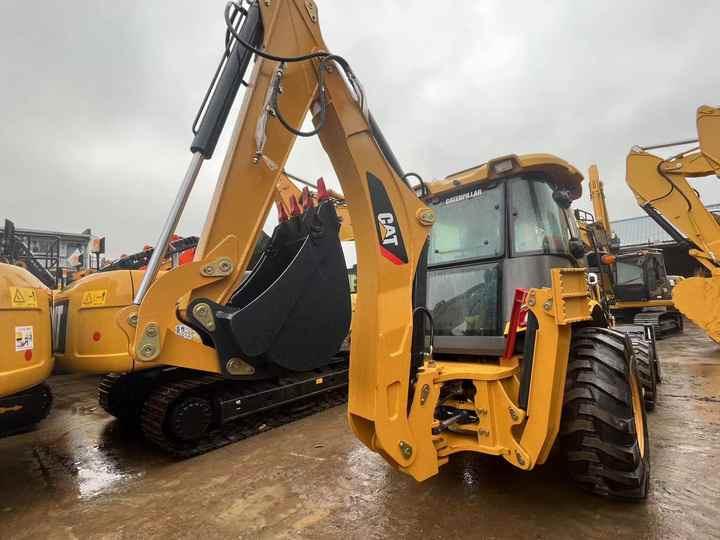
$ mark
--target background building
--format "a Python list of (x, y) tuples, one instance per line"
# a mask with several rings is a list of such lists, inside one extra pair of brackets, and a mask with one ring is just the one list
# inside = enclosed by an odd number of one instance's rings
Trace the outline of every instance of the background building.
[(9, 262), (22, 265), (26, 267), (49, 287), (53, 287), (64, 284), (69, 273), (95, 268), (97, 264), (97, 256), (91, 252), (91, 244), (94, 238), (90, 229), (86, 229), (80, 233), (74, 233), (45, 230), (22, 228), (15, 227), (11, 221), (5, 220), (4, 224), (0, 231), (0, 258)]

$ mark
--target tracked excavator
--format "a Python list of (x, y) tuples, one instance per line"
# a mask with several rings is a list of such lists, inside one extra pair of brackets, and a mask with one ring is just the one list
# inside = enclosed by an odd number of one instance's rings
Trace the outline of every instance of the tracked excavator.
[(656, 249), (621, 249), (617, 238), (612, 230), (607, 209), (603, 185), (596, 165), (591, 165), (588, 171), (590, 196), (594, 214), (584, 223), (592, 237), (589, 241), (591, 250), (599, 255), (598, 262), (602, 272), (602, 279), (605, 293), (609, 296), (610, 308), (618, 322), (653, 327), (655, 335), (660, 338), (683, 330), (683, 315), (675, 309), (672, 300), (672, 285), (666, 271), (664, 257), (661, 251)]
[(51, 352), (51, 328), (50, 319), (51, 291), (37, 278), (24, 268), (0, 262), (0, 437), (23, 431), (43, 420), (49, 413), (52, 403), (52, 392), (45, 382), (53, 367), (53, 358)]
[[(595, 493), (633, 499), (645, 497), (649, 475), (648, 431), (630, 340), (609, 328), (588, 289), (587, 272), (570, 257), (572, 219), (567, 214), (568, 201), (580, 195), (579, 173), (556, 157), (543, 171), (532, 158), (507, 157), (450, 177), (426, 203), (417, 196), (370, 112), (363, 88), (345, 58), (329, 53), (320, 33), (318, 8), (311, 0), (277, 0), (228, 4), (224, 13), (228, 34), (222, 62), (195, 132), (192, 161), (131, 305), (116, 312), (115, 321), (126, 337), (129, 361), (118, 380), (118, 411), (129, 411), (149, 439), (179, 455), (191, 455), (242, 437), (256, 422), (280, 422), (296, 413), (300, 400), (348, 383), (348, 420), (357, 438), (395, 467), (421, 481), (433, 476), (457, 451), (496, 455), (525, 471), (545, 462), (558, 437), (573, 479)], [(327, 193), (319, 189), (319, 201), (279, 224), (262, 259), (245, 278), (249, 257), (273, 198), (272, 193), (297, 136), (318, 136), (338, 176), (350, 213), (358, 260), (358, 292), (349, 365), (338, 363), (334, 354), (348, 330), (350, 311), (346, 271), (339, 247), (339, 220)], [(159, 276), (160, 254), (168, 243), (203, 160), (210, 158), (233, 100), (253, 57), (255, 62), (194, 261)], [(515, 204), (505, 218), (491, 223), (474, 210), (480, 202), (496, 218), (503, 207), (500, 196)], [(202, 337), (201, 343), (179, 337), (175, 325), (186, 324)], [(512, 289), (517, 274), (542, 283)], [(314, 129), (299, 131), (307, 113), (312, 112)], [(436, 237), (428, 239), (437, 215), (440, 226)], [(527, 211), (536, 221), (517, 219)], [(551, 257), (563, 267), (548, 268)]]
[[(705, 208), (699, 194), (690, 183), (690, 179), (720, 174), (720, 109), (702, 105), (697, 111), (697, 139), (693, 139), (649, 146), (635, 146), (628, 155), (626, 167), (626, 182), (633, 192), (640, 207), (677, 242), (688, 247), (688, 253), (702, 265), (706, 275), (680, 280), (672, 290), (673, 303), (680, 312), (704, 329), (713, 340), (720, 344), (720, 261), (717, 254), (720, 244), (720, 226), (716, 215)], [(655, 155), (649, 151), (688, 145), (692, 147), (666, 158)]]

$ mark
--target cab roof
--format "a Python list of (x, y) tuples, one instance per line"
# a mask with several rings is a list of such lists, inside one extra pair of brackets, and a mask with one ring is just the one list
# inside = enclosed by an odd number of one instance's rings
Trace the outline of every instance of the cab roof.
[(566, 161), (553, 155), (540, 153), (538, 154), (508, 155), (497, 158), (471, 168), (452, 174), (441, 180), (434, 180), (426, 184), (430, 195), (436, 195), (457, 190), (477, 183), (482, 184), (516, 176), (524, 172), (538, 172), (543, 173), (555, 184), (566, 189), (570, 192), (572, 199), (581, 198), (583, 175), (578, 169)]

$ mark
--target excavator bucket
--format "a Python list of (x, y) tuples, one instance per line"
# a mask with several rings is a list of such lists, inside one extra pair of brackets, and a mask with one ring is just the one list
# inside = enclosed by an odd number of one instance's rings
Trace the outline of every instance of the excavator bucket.
[[(276, 227), (269, 245), (257, 264), (225, 306), (203, 299), (195, 299), (188, 308), (189, 324), (212, 340), (221, 359), (221, 369), (226, 376), (257, 375), (276, 366), (293, 371), (305, 371), (327, 365), (339, 349), (349, 330), (351, 316), (349, 282), (339, 237), (340, 224), (332, 201), (323, 201), (317, 208), (308, 204), (303, 212), (297, 204), (291, 204), (291, 217)], [(198, 315), (198, 306), (205, 304), (211, 310), (215, 324), (210, 329)], [(235, 374), (227, 365), (237, 365), (237, 358), (253, 368)]]
[(720, 286), (720, 275), (710, 277), (694, 277), (682, 280), (675, 285), (672, 292), (672, 296), (675, 307), (696, 324), (704, 329), (715, 342), (720, 343)]

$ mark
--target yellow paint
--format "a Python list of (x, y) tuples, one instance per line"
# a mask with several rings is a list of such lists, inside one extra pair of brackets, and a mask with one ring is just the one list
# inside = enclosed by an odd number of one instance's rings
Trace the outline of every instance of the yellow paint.
[(95, 307), (104, 306), (107, 300), (108, 294), (107, 289), (101, 289), (97, 290), (91, 290), (84, 292), (81, 301), (81, 307)]
[(694, 277), (682, 280), (674, 287), (672, 293), (675, 306), (679, 310), (692, 321), (706, 331), (715, 342), (720, 343), (720, 301), (720, 274), (709, 278)]
[(639, 205), (643, 207), (650, 206), (660, 214), (694, 246), (689, 252), (713, 277), (707, 278), (690, 278), (676, 284), (672, 293), (675, 307), (692, 320), (705, 329), (713, 340), (720, 342), (720, 313), (717, 308), (720, 298), (720, 258), (720, 224), (716, 215), (706, 209), (698, 192), (688, 179), (720, 175), (720, 108), (702, 106), (697, 109), (696, 120), (698, 143), (696, 147), (667, 159), (654, 155), (639, 147), (634, 147), (626, 158), (626, 182), (633, 192)]
[(17, 308), (38, 308), (38, 300), (36, 290), (28, 287), (15, 287), (11, 286), (9, 289), (10, 298), (12, 307)]
[(39, 280), (24, 268), (7, 264), (0, 263), (0, 336), (5, 336), (0, 341), (0, 397), (6, 397), (30, 388), (44, 381), (49, 375), (53, 366), (53, 358), (51, 350), (51, 326), (50, 315), (51, 293)]

